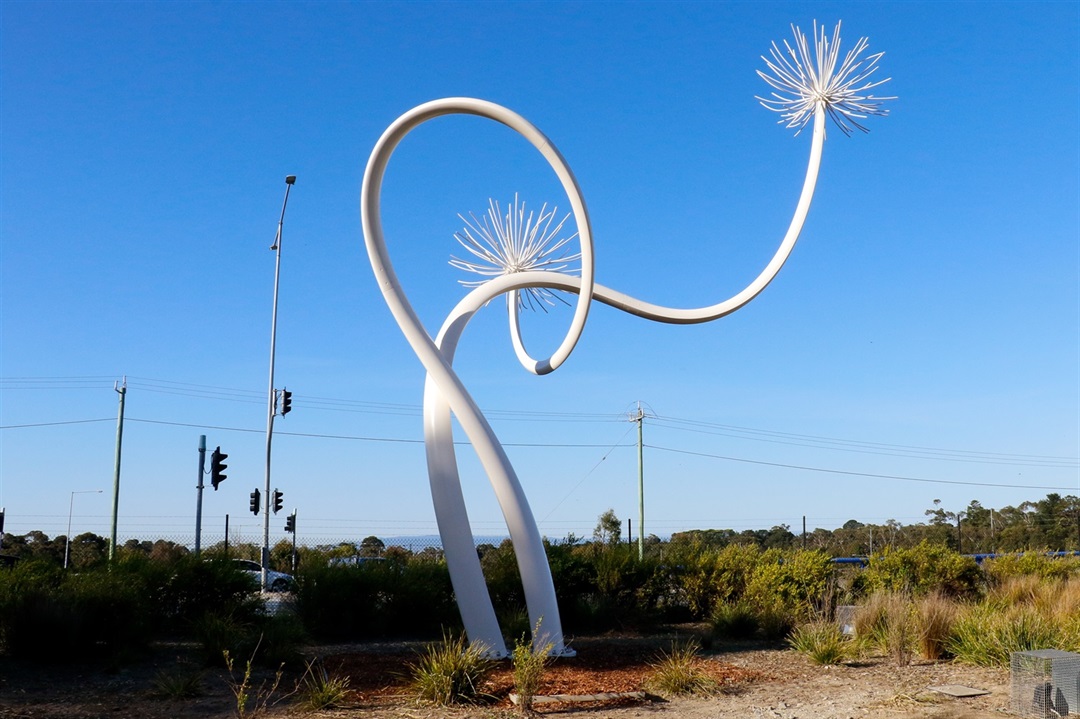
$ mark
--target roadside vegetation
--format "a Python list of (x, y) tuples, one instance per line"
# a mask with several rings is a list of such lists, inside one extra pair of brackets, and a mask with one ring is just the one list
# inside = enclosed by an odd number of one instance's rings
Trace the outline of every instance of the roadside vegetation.
[[(605, 513), (591, 542), (574, 537), (546, 543), (565, 633), (581, 636), (615, 630), (648, 633), (673, 624), (694, 626), (694, 645), (706, 653), (734, 642), (756, 641), (791, 646), (823, 665), (882, 655), (902, 666), (918, 657), (999, 666), (1007, 664), (1010, 651), (1049, 648), (1080, 652), (1080, 556), (1048, 556), (1044, 548), (1008, 553), (981, 563), (950, 546), (955, 515), (933, 514), (920, 541), (887, 543), (882, 533), (864, 568), (833, 563), (834, 554), (805, 537), (805, 548), (785, 527), (750, 535), (714, 530), (676, 534), (668, 542), (651, 537), (640, 560), (637, 546), (620, 541), (614, 513)], [(445, 560), (436, 549), (413, 552), (370, 537), (355, 545), (300, 549), (295, 590), (286, 613), (269, 614), (253, 580), (227, 559), (254, 555), (254, 546), (212, 547), (196, 558), (183, 546), (167, 542), (127, 542), (110, 566), (92, 535), (73, 539), (70, 570), (62, 567), (63, 546), (39, 533), (22, 537), (3, 536), (5, 552), (22, 557), (14, 566), (0, 568), (0, 654), (9, 660), (49, 663), (80, 662), (113, 667), (136, 661), (153, 642), (164, 640), (194, 642), (206, 667), (223, 667), (225, 655), (303, 676), (306, 663), (300, 650), (313, 642), (352, 642), (380, 639), (442, 640), (443, 652), (455, 652), (449, 640), (462, 634)], [(530, 629), (513, 547), (507, 542), (477, 547), (492, 598), (511, 645)], [(161, 679), (160, 693), (176, 696), (199, 691), (199, 666)], [(308, 695), (325, 689), (331, 704), (341, 689), (307, 664)], [(475, 679), (471, 676), (431, 688), (436, 695), (459, 697)], [(271, 553), (274, 569), (292, 570), (291, 546), (281, 543)], [(851, 634), (838, 632), (837, 607), (854, 606)], [(1050, 498), (1030, 511), (1079, 505), (1075, 498)], [(521, 655), (519, 664), (535, 675), (542, 671), (544, 658)], [(331, 558), (358, 555), (368, 560), (333, 564)], [(535, 690), (524, 672), (521, 680), (527, 694)], [(998, 537), (1009, 535), (997, 519)], [(431, 664), (452, 660), (432, 655)], [(975, 533), (958, 538), (974, 544)], [(966, 521), (978, 513), (969, 506)]]

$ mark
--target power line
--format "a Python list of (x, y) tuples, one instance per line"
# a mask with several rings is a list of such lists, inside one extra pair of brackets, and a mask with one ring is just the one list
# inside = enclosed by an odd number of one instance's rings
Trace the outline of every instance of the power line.
[(36, 427), (56, 426), (92, 423), (110, 421), (114, 421), (115, 418), (99, 418), (95, 419), (89, 419), (61, 421), (38, 423), (19, 424), (13, 425), (0, 425), (0, 430), (7, 429), (29, 428)]
[(747, 459), (651, 445), (645, 445), (651, 449), (668, 452), (757, 465), (841, 475), (915, 482), (939, 484), (1003, 488), (1057, 490), (1070, 491), (1071, 487), (1005, 484), (1001, 483), (989, 483), (909, 477), (815, 467)]
[[(762, 442), (829, 449), (836, 451), (856, 452), (889, 456), (903, 456), (950, 461), (1030, 466), (1075, 467), (1080, 463), (1076, 458), (1039, 455), (1015, 454), (939, 448), (873, 442), (782, 432), (657, 416), (654, 423), (673, 429), (712, 435), (727, 436)], [(701, 427), (715, 430), (693, 429), (689, 427)], [(678, 425), (691, 425), (684, 428)]]

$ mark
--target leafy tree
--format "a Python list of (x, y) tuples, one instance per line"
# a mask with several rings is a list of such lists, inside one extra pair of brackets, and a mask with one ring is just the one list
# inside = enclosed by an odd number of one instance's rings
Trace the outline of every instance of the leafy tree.
[(594, 542), (611, 546), (616, 545), (620, 542), (622, 524), (613, 509), (608, 509), (598, 517), (598, 521), (593, 533)]
[(383, 555), (386, 547), (384, 542), (375, 536), (368, 536), (361, 541), (359, 549), (360, 556), (365, 557), (379, 557)]

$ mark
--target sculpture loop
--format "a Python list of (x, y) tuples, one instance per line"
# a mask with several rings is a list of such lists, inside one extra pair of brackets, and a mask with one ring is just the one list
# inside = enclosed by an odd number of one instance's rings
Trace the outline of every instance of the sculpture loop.
[[(759, 101), (782, 114), (781, 122), (800, 130), (813, 117), (813, 135), (805, 179), (789, 226), (770, 262), (744, 289), (724, 301), (689, 310), (651, 304), (595, 283), (592, 233), (588, 213), (575, 177), (560, 153), (534, 125), (505, 107), (473, 98), (448, 98), (425, 103), (402, 115), (383, 133), (372, 152), (364, 174), (360, 201), (363, 228), (368, 255), (386, 303), (427, 372), (424, 400), (424, 433), (432, 498), (450, 576), (469, 641), (496, 657), (507, 654), (476, 552), (462, 493), (453, 441), (451, 417), (455, 415), (477, 453), (499, 502), (515, 551), (532, 626), (542, 625), (546, 635), (532, 637), (536, 647), (552, 642), (555, 654), (573, 654), (564, 644), (555, 592), (541, 536), (518, 478), (494, 432), (452, 367), (457, 345), (469, 321), (481, 307), (500, 295), (509, 295), (510, 332), (516, 356), (527, 370), (539, 375), (554, 371), (566, 360), (580, 338), (593, 299), (643, 318), (667, 323), (688, 324), (711, 321), (739, 309), (764, 290), (788, 259), (803, 227), (815, 190), (825, 136), (825, 118), (830, 115), (847, 135), (845, 120), (864, 130), (853, 118), (885, 114), (879, 103), (886, 99), (860, 94), (886, 81), (869, 82), (881, 53), (870, 57), (865, 68), (858, 57), (867, 45), (864, 37), (838, 66), (839, 38), (818, 34), (815, 23), (816, 69), (803, 67), (811, 61), (806, 38), (794, 27), (798, 52), (785, 43), (786, 54), (773, 45), (773, 61), (765, 60), (774, 77), (760, 73), (775, 89), (790, 93)], [(558, 177), (571, 204), (581, 244), (581, 277), (559, 272), (507, 265), (486, 275), (497, 275), (470, 291), (449, 314), (435, 339), (427, 333), (406, 297), (394, 271), (383, 235), (380, 210), (381, 188), (388, 162), (395, 148), (412, 129), (429, 120), (448, 114), (469, 114), (495, 120), (518, 132), (542, 154)], [(568, 333), (550, 357), (538, 361), (528, 354), (521, 339), (517, 293), (534, 288), (555, 289), (578, 295)], [(472, 263), (459, 262), (467, 270)]]

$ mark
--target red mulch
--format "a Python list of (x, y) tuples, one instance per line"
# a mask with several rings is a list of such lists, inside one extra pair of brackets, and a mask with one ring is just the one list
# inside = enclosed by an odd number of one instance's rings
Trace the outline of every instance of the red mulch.
[[(539, 695), (583, 695), (642, 691), (657, 659), (659, 646), (647, 643), (595, 640), (582, 645), (575, 645), (578, 656), (554, 659), (545, 670)], [(326, 658), (325, 666), (334, 676), (349, 676), (351, 688), (363, 702), (379, 704), (406, 694), (411, 679), (409, 666), (418, 660), (417, 652), (356, 651)], [(704, 658), (701, 667), (724, 688), (730, 689), (765, 678), (763, 673)], [(503, 703), (509, 703), (508, 695), (513, 689), (513, 673), (509, 660), (501, 660), (488, 677), (481, 691)]]

